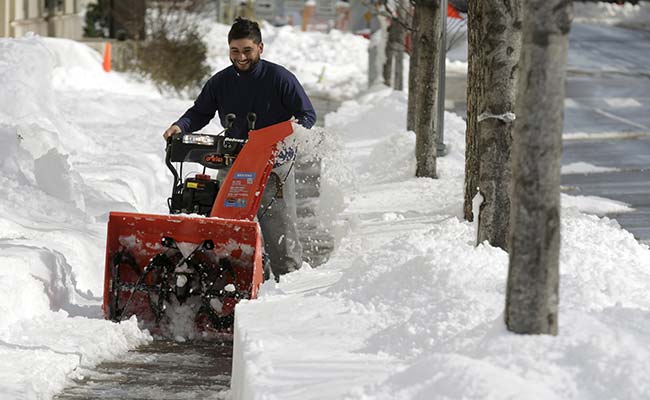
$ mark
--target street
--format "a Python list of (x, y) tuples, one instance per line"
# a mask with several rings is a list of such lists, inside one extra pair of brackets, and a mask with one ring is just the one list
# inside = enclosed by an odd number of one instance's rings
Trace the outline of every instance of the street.
[[(566, 174), (562, 176), (563, 192), (574, 195), (597, 196), (624, 202), (634, 208), (634, 212), (608, 215), (633, 234), (640, 241), (650, 244), (650, 32), (623, 28), (573, 24), (571, 32), (567, 71), (565, 107), (563, 165), (582, 162), (601, 167), (610, 167), (612, 171), (594, 173)], [(459, 74), (448, 74), (447, 79), (447, 108), (464, 117), (466, 110), (466, 76)]]

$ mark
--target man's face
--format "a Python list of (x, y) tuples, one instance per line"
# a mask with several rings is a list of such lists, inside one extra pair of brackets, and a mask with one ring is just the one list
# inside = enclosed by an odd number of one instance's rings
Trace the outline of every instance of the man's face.
[(238, 71), (249, 71), (253, 66), (259, 62), (263, 49), (263, 43), (256, 44), (252, 39), (244, 38), (246, 39), (234, 39), (229, 43), (230, 49), (230, 60)]

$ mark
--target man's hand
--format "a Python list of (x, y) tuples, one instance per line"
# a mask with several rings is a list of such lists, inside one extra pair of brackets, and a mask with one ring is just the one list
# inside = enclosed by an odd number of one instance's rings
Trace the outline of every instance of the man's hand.
[(170, 137), (176, 134), (180, 134), (181, 132), (181, 128), (177, 125), (173, 125), (169, 127), (163, 134), (164, 139), (166, 140)]

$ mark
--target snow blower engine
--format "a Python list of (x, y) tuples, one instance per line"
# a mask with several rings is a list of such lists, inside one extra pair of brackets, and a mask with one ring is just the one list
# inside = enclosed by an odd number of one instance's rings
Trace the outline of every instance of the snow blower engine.
[[(229, 330), (234, 320), (234, 307), (239, 300), (254, 298), (263, 279), (263, 252), (260, 227), (254, 219), (277, 152), (276, 143), (292, 134), (293, 129), (289, 121), (254, 131), (255, 114), (249, 114), (247, 118), (250, 130), (247, 141), (215, 135), (191, 134), (176, 135), (168, 139), (165, 162), (174, 177), (172, 194), (168, 201), (170, 215), (160, 215), (111, 212), (109, 218), (106, 255), (103, 311), (107, 319), (121, 321), (135, 315), (143, 327), (164, 335), (169, 332), (169, 326), (190, 323), (200, 332)], [(203, 172), (181, 180), (183, 165), (186, 161), (203, 165)], [(208, 175), (205, 170), (230, 168), (222, 182)], [(232, 125), (236, 116), (228, 114), (226, 132)], [(173, 163), (180, 163), (180, 169), (176, 169)]]

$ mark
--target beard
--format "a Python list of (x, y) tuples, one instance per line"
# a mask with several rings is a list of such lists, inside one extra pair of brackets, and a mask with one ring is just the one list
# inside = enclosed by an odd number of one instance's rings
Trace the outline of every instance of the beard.
[(248, 62), (243, 66), (247, 67), (245, 69), (241, 69), (241, 66), (238, 64), (236, 60), (231, 58), (230, 60), (233, 65), (238, 72), (242, 72), (245, 73), (251, 71), (259, 62), (261, 58), (259, 54), (254, 59), (250, 59), (246, 61)]

